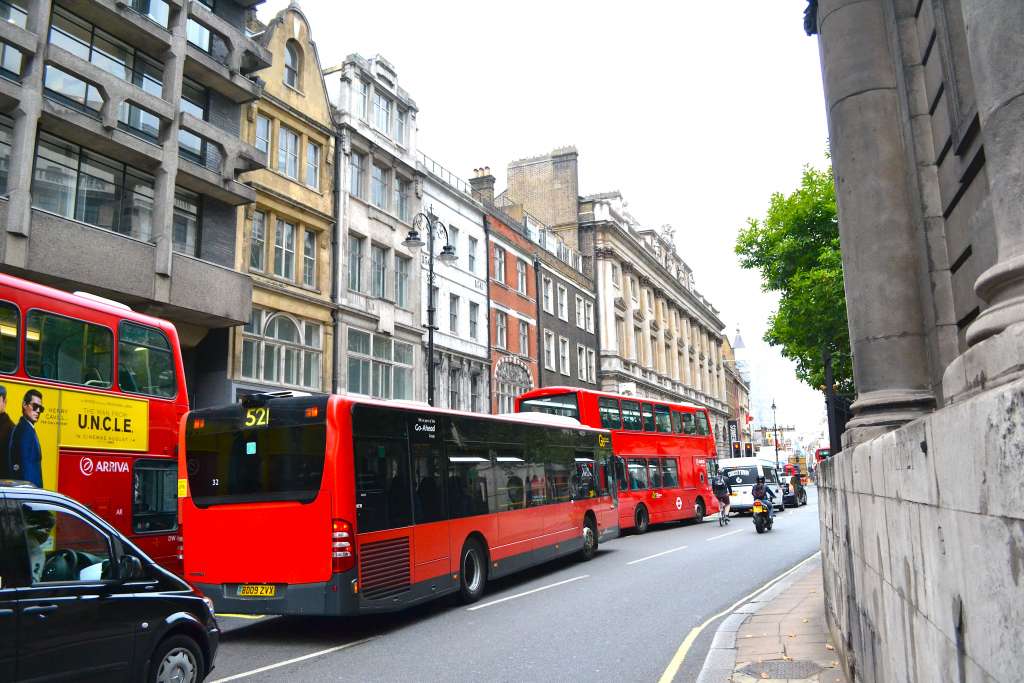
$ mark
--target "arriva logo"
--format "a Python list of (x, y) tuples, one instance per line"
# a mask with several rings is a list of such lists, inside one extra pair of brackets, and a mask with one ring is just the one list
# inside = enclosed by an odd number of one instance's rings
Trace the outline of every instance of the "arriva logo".
[(91, 457), (83, 457), (80, 461), (80, 471), (85, 476), (91, 476), (94, 472), (99, 473), (129, 473), (129, 467), (127, 462), (119, 461), (110, 461), (102, 460), (95, 463)]

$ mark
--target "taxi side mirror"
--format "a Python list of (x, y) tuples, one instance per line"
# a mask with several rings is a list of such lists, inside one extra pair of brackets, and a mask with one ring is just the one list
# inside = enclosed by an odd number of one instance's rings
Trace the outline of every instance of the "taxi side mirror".
[(126, 554), (119, 559), (119, 579), (123, 581), (141, 578), (144, 576), (142, 562), (134, 555)]

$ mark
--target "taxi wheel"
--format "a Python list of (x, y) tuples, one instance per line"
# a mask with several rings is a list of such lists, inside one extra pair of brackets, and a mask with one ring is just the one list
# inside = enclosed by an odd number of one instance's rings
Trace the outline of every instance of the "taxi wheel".
[(174, 635), (162, 641), (157, 647), (151, 660), (151, 669), (149, 680), (155, 683), (199, 683), (205, 677), (205, 664), (203, 654), (197, 643), (190, 637), (183, 635)]
[(646, 507), (643, 505), (638, 505), (635, 516), (635, 526), (637, 534), (643, 534), (647, 532), (649, 528), (649, 514)]

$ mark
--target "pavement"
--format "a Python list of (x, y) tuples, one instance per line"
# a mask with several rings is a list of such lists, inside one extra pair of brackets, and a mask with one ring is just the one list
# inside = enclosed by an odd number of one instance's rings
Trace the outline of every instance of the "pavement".
[(696, 683), (812, 683), (849, 683), (841, 667), (826, 625), (820, 554), (816, 554), (788, 576), (737, 609), (722, 621), (716, 633)]

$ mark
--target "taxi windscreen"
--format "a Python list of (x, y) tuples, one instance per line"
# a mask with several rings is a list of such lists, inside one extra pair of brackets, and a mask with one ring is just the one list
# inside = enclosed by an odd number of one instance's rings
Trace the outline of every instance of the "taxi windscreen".
[(190, 494), (198, 507), (223, 504), (283, 501), (312, 502), (319, 492), (324, 466), (326, 442), (326, 398), (303, 398), (272, 399), (259, 405), (239, 404), (223, 408), (195, 411), (188, 416), (185, 454)]

